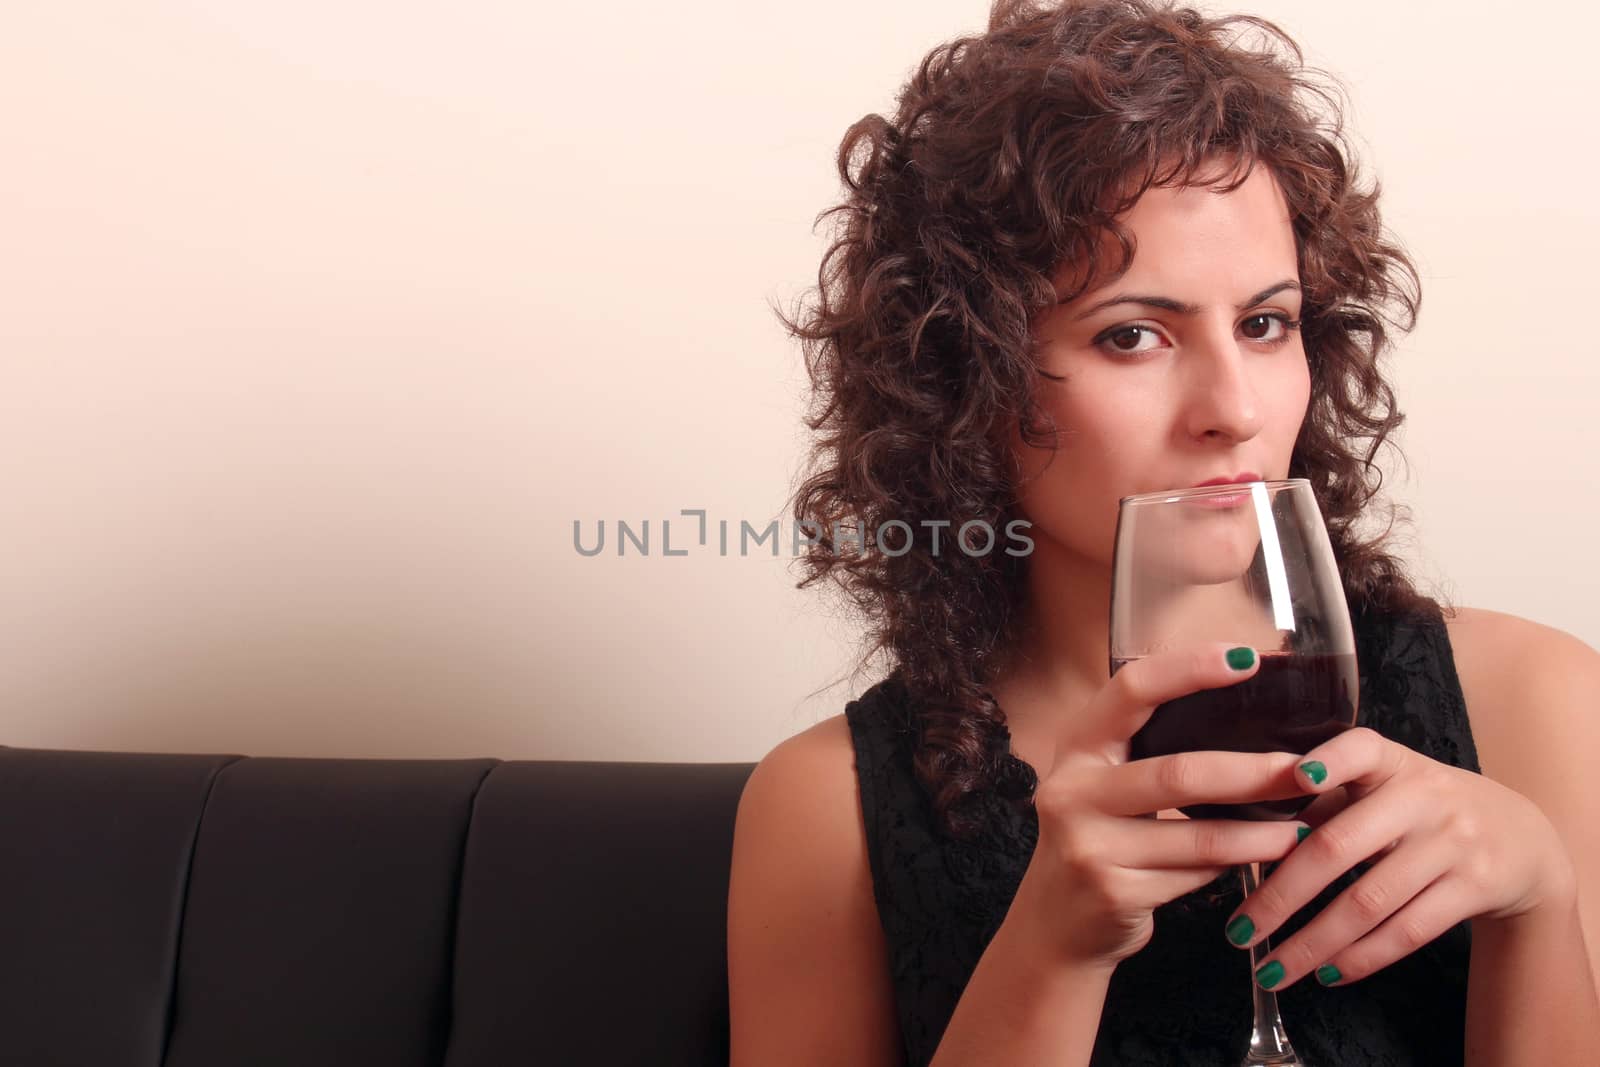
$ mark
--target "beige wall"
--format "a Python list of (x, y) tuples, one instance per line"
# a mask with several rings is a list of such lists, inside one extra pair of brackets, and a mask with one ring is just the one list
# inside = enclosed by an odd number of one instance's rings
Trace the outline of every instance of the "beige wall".
[[(778, 518), (799, 456), (800, 361), (767, 309), (811, 285), (825, 236), (810, 223), (837, 195), (831, 159), (843, 129), (865, 111), (886, 109), (907, 69), (939, 39), (983, 25), (982, 0), (774, 5), (722, 2), (579, 5), (65, 0), (9, 6), (0, 51), (5, 163), (0, 168), (0, 515), (0, 744), (319, 755), (754, 760), (781, 737), (840, 709), (852, 686), (826, 688), (847, 664), (852, 630), (793, 587), (787, 558), (659, 554), (660, 520), (696, 506), (716, 520)], [(1527, 614), (1600, 644), (1592, 539), (1597, 355), (1586, 296), (1600, 221), (1593, 197), (1596, 65), (1562, 48), (1600, 32), (1594, 6), (1569, 2), (1557, 29), (1513, 30), (1486, 5), (1263, 0), (1249, 9), (1279, 20), (1352, 89), (1353, 118), (1387, 186), (1389, 219), (1424, 269), (1425, 314), (1395, 364), (1409, 427), (1418, 553), (1460, 602)], [(572, 520), (652, 520), (652, 556), (582, 558), (572, 548)]]

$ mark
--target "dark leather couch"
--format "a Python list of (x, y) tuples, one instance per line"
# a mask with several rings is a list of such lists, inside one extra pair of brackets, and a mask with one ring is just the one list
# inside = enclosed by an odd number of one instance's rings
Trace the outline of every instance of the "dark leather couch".
[(513, 1065), (725, 1065), (728, 1055), (725, 912), (735, 808), (751, 765), (255, 758), (0, 748), (0, 1064), (13, 1067), (505, 1067)]

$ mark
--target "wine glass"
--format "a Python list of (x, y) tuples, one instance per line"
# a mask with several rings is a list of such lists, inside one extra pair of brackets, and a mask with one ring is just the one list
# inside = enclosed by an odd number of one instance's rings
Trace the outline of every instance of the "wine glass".
[[(1209, 486), (1125, 497), (1120, 503), (1113, 562), (1110, 626), (1111, 671), (1170, 646), (1202, 639), (1251, 645), (1261, 657), (1258, 673), (1241, 683), (1198, 692), (1161, 705), (1129, 742), (1129, 759), (1197, 750), (1304, 753), (1356, 723), (1358, 677), (1353, 630), (1329, 538), (1309, 482), (1298, 478)], [(1255, 1021), (1243, 1066), (1307, 1067), (1290, 1044), (1279, 1016), (1276, 995), (1251, 979)], [(1313, 798), (1304, 796), (1249, 804), (1199, 804), (1180, 809), (1190, 818), (1293, 819)], [(1246, 896), (1260, 883), (1259, 863), (1239, 868)], [(1265, 939), (1250, 950), (1252, 976), (1271, 947)]]

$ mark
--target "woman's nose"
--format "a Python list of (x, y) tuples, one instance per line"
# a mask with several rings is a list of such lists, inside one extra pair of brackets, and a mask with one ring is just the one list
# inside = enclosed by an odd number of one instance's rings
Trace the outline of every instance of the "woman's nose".
[(1196, 439), (1219, 437), (1234, 441), (1242, 441), (1254, 437), (1263, 428), (1264, 418), (1261, 402), (1250, 378), (1247, 356), (1238, 341), (1230, 340), (1206, 340), (1200, 349), (1192, 349), (1187, 383), (1186, 412), (1187, 431)]

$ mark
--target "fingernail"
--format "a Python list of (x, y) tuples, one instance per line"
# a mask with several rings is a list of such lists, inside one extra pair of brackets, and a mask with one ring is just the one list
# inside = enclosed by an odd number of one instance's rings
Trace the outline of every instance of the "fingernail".
[(1275, 960), (1261, 966), (1255, 973), (1256, 980), (1263, 989), (1272, 989), (1283, 977), (1286, 971), (1281, 963)]
[(1226, 662), (1231, 669), (1238, 671), (1247, 670), (1254, 665), (1256, 657), (1255, 651), (1246, 645), (1230, 649), (1226, 654)]
[(1239, 915), (1230, 921), (1225, 928), (1225, 933), (1229, 941), (1236, 946), (1242, 946), (1249, 941), (1255, 930), (1253, 922), (1247, 915)]
[(1309, 761), (1300, 765), (1299, 768), (1314, 785), (1320, 785), (1327, 777), (1326, 767), (1319, 761)]
[(1317, 968), (1315, 973), (1318, 981), (1326, 987), (1339, 981), (1342, 977), (1340, 971), (1330, 963)]
[(1304, 841), (1312, 832), (1310, 827), (1306, 826), (1301, 826), (1296, 828), (1297, 844)]

